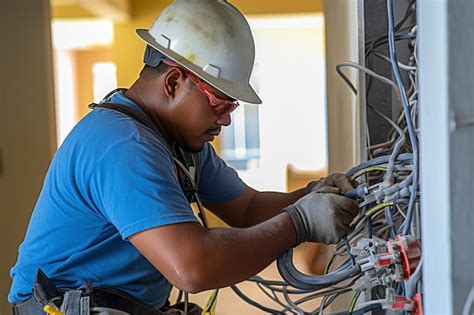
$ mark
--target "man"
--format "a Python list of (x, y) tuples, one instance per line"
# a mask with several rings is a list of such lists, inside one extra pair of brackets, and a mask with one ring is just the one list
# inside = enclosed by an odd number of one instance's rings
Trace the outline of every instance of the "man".
[[(140, 37), (146, 41), (145, 66), (136, 82), (127, 90), (118, 90), (111, 94), (77, 125), (58, 150), (52, 162), (19, 253), (18, 261), (11, 271), (13, 282), (9, 298), (16, 314), (41, 313), (42, 307), (60, 308), (68, 314), (101, 306), (136, 314), (160, 314), (167, 310), (167, 301), (172, 285), (191, 293), (232, 285), (250, 277), (263, 269), (289, 248), (306, 241), (334, 243), (350, 230), (349, 225), (358, 212), (357, 203), (339, 194), (354, 189), (346, 175), (336, 174), (291, 193), (259, 192), (244, 184), (233, 170), (220, 159), (209, 144), (223, 127), (231, 123), (230, 113), (238, 106), (237, 99), (255, 104), (261, 101), (248, 83), (254, 60), (254, 43), (248, 24), (239, 11), (225, 1), (207, 0), (176, 0), (158, 17), (150, 30), (137, 30)], [(205, 229), (195, 217), (188, 202), (201, 200), (205, 206), (232, 227), (228, 228)]]

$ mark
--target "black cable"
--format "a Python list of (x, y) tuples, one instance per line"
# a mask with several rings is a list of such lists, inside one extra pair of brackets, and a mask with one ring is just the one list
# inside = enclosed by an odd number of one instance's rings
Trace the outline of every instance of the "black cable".
[(361, 272), (359, 266), (346, 263), (337, 270), (325, 275), (318, 276), (308, 275), (304, 274), (297, 270), (293, 263), (292, 258), (293, 253), (292, 249), (290, 249), (277, 259), (277, 265), (279, 272), (283, 279), (296, 288), (314, 290), (326, 288), (341, 282), (357, 275)]
[(342, 238), (346, 247), (347, 252), (350, 257), (353, 267), (354, 266), (356, 265), (355, 257), (352, 255), (350, 251), (351, 251), (351, 247), (349, 242), (347, 238), (347, 236), (343, 236), (343, 238)]
[(401, 21), (395, 26), (394, 30), (397, 31), (402, 27), (414, 11), (414, 2), (416, 1), (409, 1), (405, 14)]
[[(262, 292), (269, 298), (284, 308), (284, 309), (282, 312), (285, 310), (291, 310), (279, 300), (274, 291), (262, 285), (261, 283), (257, 282), (256, 283), (257, 285)], [(270, 290), (272, 294), (268, 293), (267, 290)]]
[(284, 313), (267, 307), (260, 304), (254, 301), (249, 298), (239, 289), (235, 286), (231, 286), (230, 288), (242, 299), (249, 304), (253, 306), (258, 308), (263, 311), (272, 314), (279, 314), (284, 315)]
[[(372, 53), (378, 48), (387, 44), (389, 40), (386, 33), (371, 42), (366, 42), (366, 51), (365, 55), (367, 67), (372, 69), (373, 67)], [(408, 31), (407, 33), (404, 29), (403, 33), (395, 34), (395, 41), (401, 41), (405, 40), (410, 41), (416, 37)], [(367, 89), (366, 87), (367, 95), (370, 91), (372, 86), (372, 77), (369, 76), (367, 79)], [(410, 25), (408, 29), (410, 29), (415, 25)]]
[(372, 238), (373, 234), (373, 230), (372, 219), (371, 217), (367, 217), (368, 225), (368, 238)]
[[(388, 39), (386, 34), (372, 42), (368, 43), (368, 47), (367, 47), (365, 56), (366, 60), (376, 49), (389, 43), (389, 39)], [(399, 41), (405, 40), (410, 41), (416, 38), (414, 35), (409, 32), (403, 32), (405, 33), (397, 34), (395, 35), (394, 40), (398, 42)]]
[(326, 299), (328, 300), (324, 300), (322, 301), (320, 306), (314, 310), (313, 310), (309, 313), (314, 314), (319, 314), (321, 311), (321, 307), (323, 310), (325, 309), (342, 293), (336, 293), (336, 294), (329, 296), (330, 297)]

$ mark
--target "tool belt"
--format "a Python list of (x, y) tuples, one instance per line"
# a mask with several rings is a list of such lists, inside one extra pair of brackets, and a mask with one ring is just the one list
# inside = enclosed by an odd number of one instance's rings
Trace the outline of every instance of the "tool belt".
[[(92, 314), (103, 315), (125, 315), (129, 314), (138, 315), (186, 315), (184, 302), (169, 307), (169, 302), (165, 306), (158, 310), (122, 292), (110, 289), (97, 288), (93, 288), (91, 283), (85, 286), (75, 289), (56, 288), (48, 277), (39, 268), (35, 278), (35, 281), (32, 297), (24, 301), (13, 304), (13, 314), (16, 315), (50, 314), (55, 315), (88, 315)], [(200, 315), (202, 311), (201, 307), (188, 302), (187, 315)]]

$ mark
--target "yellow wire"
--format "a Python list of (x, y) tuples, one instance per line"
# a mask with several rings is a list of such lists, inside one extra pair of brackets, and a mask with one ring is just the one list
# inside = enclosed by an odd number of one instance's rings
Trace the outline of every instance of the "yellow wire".
[(205, 305), (203, 306), (203, 310), (201, 314), (202, 315), (214, 315), (215, 313), (216, 306), (217, 302), (217, 295), (219, 291), (218, 289), (213, 289), (215, 290), (212, 290)]
[(335, 252), (330, 259), (326, 264), (324, 271), (325, 276), (328, 273), (331, 266), (335, 259), (336, 255)]
[(386, 168), (384, 167), (371, 167), (367, 168), (360, 170), (353, 175), (352, 178), (353, 179), (354, 179), (368, 172), (373, 171), (386, 171)]
[(361, 293), (361, 291), (358, 291), (354, 296), (351, 301), (351, 303), (349, 309), (349, 314), (352, 314), (355, 308), (356, 303)]
[(389, 206), (393, 206), (394, 204), (394, 202), (384, 202), (384, 203), (377, 205), (373, 207), (366, 212), (366, 217), (370, 217), (371, 216), (380, 210), (384, 208)]
[(58, 310), (57, 309), (50, 305), (45, 305), (43, 309), (47, 314), (54, 315), (64, 315), (64, 313), (62, 311)]

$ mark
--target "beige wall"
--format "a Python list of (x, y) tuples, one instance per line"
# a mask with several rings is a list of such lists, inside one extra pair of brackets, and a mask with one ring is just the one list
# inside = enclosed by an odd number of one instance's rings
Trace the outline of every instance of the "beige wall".
[(90, 110), (88, 106), (94, 99), (93, 72), (93, 65), (98, 62), (107, 62), (112, 60), (111, 52), (109, 48), (98, 47), (85, 50), (79, 50), (71, 51), (71, 57), (76, 77), (75, 83), (76, 107), (76, 117), (77, 121), (83, 118)]
[(48, 0), (3, 0), (0, 4), (0, 23), (2, 47), (0, 51), (0, 149), (2, 153), (3, 168), (0, 172), (0, 250), (0, 314), (11, 314), (6, 298), (10, 286), (9, 269), (16, 262), (17, 249), (24, 236), (27, 223), (41, 187), (43, 179), (56, 145), (53, 96), (52, 63), (50, 31), (50, 10)]
[[(356, 97), (343, 81), (337, 74), (335, 69), (336, 64), (347, 61), (353, 61), (359, 64), (358, 49), (358, 39), (357, 0), (324, 0), (324, 11), (326, 26), (327, 96), (328, 134), (328, 173), (339, 172), (344, 173), (360, 160), (359, 108)], [(353, 82), (357, 82), (358, 73), (351, 71), (349, 77)]]
[[(327, 87), (328, 142), (328, 173), (345, 172), (360, 161), (360, 155), (359, 108), (356, 97), (343, 81), (336, 73), (335, 67), (339, 62), (352, 61), (359, 63), (358, 50), (358, 31), (357, 0), (324, 0), (324, 12), (326, 24)], [(344, 309), (351, 302), (352, 294), (347, 294), (338, 298), (335, 302), (331, 304), (328, 310), (333, 311)], [(358, 76), (357, 72), (351, 72), (349, 76), (353, 82), (357, 82)]]

